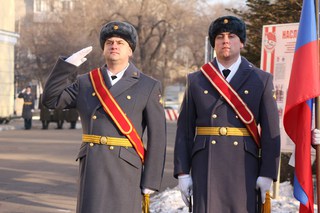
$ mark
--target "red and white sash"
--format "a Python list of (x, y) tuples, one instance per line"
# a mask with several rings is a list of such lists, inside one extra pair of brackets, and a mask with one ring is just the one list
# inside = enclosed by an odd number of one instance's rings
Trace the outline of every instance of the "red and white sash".
[(129, 140), (132, 144), (141, 159), (142, 162), (144, 162), (144, 156), (145, 150), (141, 139), (129, 118), (127, 117), (106, 86), (100, 70), (99, 68), (90, 71), (90, 78), (93, 86), (98, 98), (100, 101), (105, 111), (112, 119), (115, 123), (119, 129)]
[(246, 126), (246, 127), (250, 133), (258, 147), (260, 147), (260, 135), (253, 114), (238, 94), (230, 85), (220, 73), (213, 65), (211, 62), (209, 62), (201, 67), (202, 72), (211, 83), (224, 98), (234, 110), (241, 120)]

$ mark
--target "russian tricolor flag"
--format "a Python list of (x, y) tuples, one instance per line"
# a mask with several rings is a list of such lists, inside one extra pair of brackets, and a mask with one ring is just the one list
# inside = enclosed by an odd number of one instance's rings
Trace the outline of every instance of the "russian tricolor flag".
[(288, 90), (285, 111), (283, 120), (285, 131), (295, 144), (295, 169), (294, 192), (295, 198), (300, 201), (300, 213), (314, 213), (313, 202), (313, 187), (311, 165), (311, 138), (313, 97), (314, 98), (320, 95), (319, 63), (318, 59), (319, 55), (318, 42), (316, 26), (316, 16), (314, 0), (304, 0), (301, 14), (298, 34), (292, 68)]

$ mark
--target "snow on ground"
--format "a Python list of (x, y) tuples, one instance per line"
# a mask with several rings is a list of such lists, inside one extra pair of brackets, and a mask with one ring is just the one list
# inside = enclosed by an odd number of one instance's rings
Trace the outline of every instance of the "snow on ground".
[[(181, 198), (180, 192), (176, 186), (175, 188), (171, 189), (167, 189), (161, 193), (160, 193), (150, 198), (150, 213), (188, 213), (188, 209), (183, 202)], [(293, 196), (293, 189), (289, 182), (280, 183), (279, 192), (279, 196), (276, 200), (272, 198), (272, 213), (297, 213), (299, 208), (299, 203)], [(317, 208), (315, 204), (315, 213)]]

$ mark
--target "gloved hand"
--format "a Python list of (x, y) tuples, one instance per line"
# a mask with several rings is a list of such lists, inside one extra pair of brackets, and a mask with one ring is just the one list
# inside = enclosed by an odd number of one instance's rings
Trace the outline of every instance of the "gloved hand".
[(84, 57), (92, 51), (92, 46), (90, 46), (85, 48), (84, 48), (77, 52), (73, 54), (65, 60), (65, 61), (78, 67), (79, 66), (87, 60), (87, 59)]
[(149, 194), (150, 195), (154, 193), (155, 191), (151, 189), (145, 188), (143, 188), (142, 191), (143, 194)]
[(192, 179), (190, 175), (188, 174), (184, 174), (186, 175), (179, 175), (178, 178), (178, 187), (181, 193), (182, 198), (185, 204), (189, 207), (190, 203), (190, 200), (189, 200), (193, 193), (192, 188)]
[(320, 130), (318, 129), (313, 129), (312, 132), (312, 145), (320, 145)]
[(266, 193), (268, 191), (271, 189), (271, 185), (273, 181), (271, 178), (259, 176), (257, 179), (256, 183), (256, 187), (257, 191), (259, 188), (261, 192), (261, 197), (262, 203), (265, 203)]

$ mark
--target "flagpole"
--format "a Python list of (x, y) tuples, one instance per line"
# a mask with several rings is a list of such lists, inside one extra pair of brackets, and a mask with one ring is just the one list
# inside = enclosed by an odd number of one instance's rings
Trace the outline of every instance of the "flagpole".
[[(317, 205), (317, 212), (320, 213), (320, 145), (316, 145), (316, 187)], [(318, 97), (316, 97), (315, 102), (315, 127), (319, 129), (320, 127), (320, 98)], [(319, 44), (319, 0), (315, 0), (316, 19), (317, 36), (318, 40), (318, 50), (320, 53)], [(319, 63), (320, 61), (320, 57), (319, 59)], [(320, 54), (317, 55), (320, 56)]]

